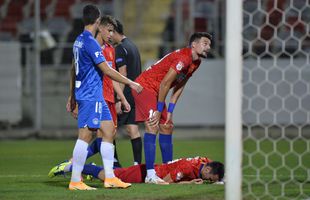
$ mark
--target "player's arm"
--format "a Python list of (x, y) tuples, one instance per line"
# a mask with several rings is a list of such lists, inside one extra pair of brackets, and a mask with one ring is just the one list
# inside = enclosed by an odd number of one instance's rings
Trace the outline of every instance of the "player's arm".
[(127, 100), (124, 95), (119, 83), (115, 81), (111, 81), (113, 82), (113, 86), (114, 90), (117, 95), (117, 96), (120, 100), (125, 109), (125, 112), (129, 112), (131, 109), (130, 105), (127, 101)]
[(67, 108), (67, 111), (70, 112), (73, 110), (74, 110), (75, 105), (71, 103), (75, 103), (75, 93), (74, 95), (75, 88), (74, 90), (75, 84), (75, 69), (74, 60), (72, 60), (72, 63), (70, 71), (70, 82), (69, 95), (66, 108)]
[[(125, 65), (122, 66), (118, 68), (119, 73), (126, 77), (127, 77), (127, 66)], [(123, 91), (124, 91), (125, 85), (121, 83), (120, 82), (120, 86), (122, 90)]]
[(107, 62), (102, 62), (97, 65), (104, 74), (108, 76), (113, 80), (121, 83), (129, 85), (131, 88), (135, 90), (139, 93), (141, 92), (143, 88), (142, 87), (141, 85), (133, 81), (132, 81), (126, 77), (122, 75), (118, 72), (109, 66)]
[(160, 85), (158, 98), (158, 102), (165, 102), (166, 97), (169, 91), (172, 84), (175, 80), (177, 76), (177, 72), (173, 69), (171, 67), (161, 82)]
[(172, 103), (176, 104), (183, 91), (188, 80), (188, 78), (184, 80), (179, 84), (174, 87), (173, 90), (170, 100), (170, 103)]
[(171, 67), (163, 79), (160, 84), (159, 92), (157, 106), (157, 111), (155, 112), (154, 113), (153, 117), (150, 118), (148, 122), (149, 126), (156, 126), (159, 124), (160, 116), (161, 118), (161, 113), (163, 110), (165, 104), (165, 100), (168, 93), (172, 84), (175, 80), (177, 76), (177, 72), (173, 69)]

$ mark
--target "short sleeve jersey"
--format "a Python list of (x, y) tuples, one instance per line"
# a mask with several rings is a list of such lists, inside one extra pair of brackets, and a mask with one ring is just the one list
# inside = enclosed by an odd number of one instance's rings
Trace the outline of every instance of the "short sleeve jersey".
[(177, 77), (175, 81), (171, 84), (171, 88), (180, 83), (184, 80), (192, 76), (192, 75), (198, 68), (201, 62), (200, 59), (193, 61), (192, 56), (192, 52), (191, 48), (182, 48), (184, 49), (179, 49), (167, 55), (150, 67), (139, 76), (136, 80), (136, 82), (140, 83), (143, 87), (149, 90), (156, 95), (158, 95), (159, 91), (160, 84), (163, 79), (169, 70), (171, 68), (177, 72)]
[(212, 161), (206, 157), (197, 157), (193, 158), (183, 158), (172, 161), (166, 164), (156, 165), (155, 166), (155, 170), (158, 176), (162, 178), (163, 178), (169, 174), (174, 182), (185, 181), (189, 181), (198, 178), (200, 178), (200, 171), (203, 165)]
[(100, 64), (100, 63), (105, 61), (105, 58), (102, 53), (100, 46), (89, 31), (86, 30), (78, 36), (75, 41), (73, 46), (73, 50), (75, 65), (76, 76), (75, 89), (75, 96), (77, 100), (102, 101), (103, 101), (102, 88), (102, 73), (100, 69), (96, 65)]
[[(111, 102), (113, 103), (115, 102), (114, 98), (114, 94), (113, 83), (111, 79), (106, 75), (104, 75), (103, 78), (103, 94), (105, 101)], [(102, 46), (102, 52), (109, 66), (110, 67), (114, 69), (115, 69), (115, 52), (113, 46), (111, 46), (111, 45), (107, 43)]]
[[(119, 72), (119, 68), (123, 66), (126, 66), (127, 72), (127, 77), (131, 80), (135, 80), (141, 73), (141, 63), (140, 54), (138, 49), (134, 43), (128, 38), (124, 38), (121, 42), (120, 44), (115, 47), (115, 56), (116, 68)], [(132, 106), (134, 102), (134, 100), (132, 96), (130, 87), (127, 85), (125, 85), (124, 92), (124, 94), (127, 100), (131, 105)]]

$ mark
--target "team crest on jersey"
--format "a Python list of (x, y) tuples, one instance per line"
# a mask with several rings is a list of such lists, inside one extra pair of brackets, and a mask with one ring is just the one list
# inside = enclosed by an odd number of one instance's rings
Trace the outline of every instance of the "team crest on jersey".
[(97, 125), (99, 122), (98, 118), (94, 118), (92, 121), (94, 125)]
[(176, 68), (179, 72), (184, 66), (183, 62), (179, 62), (176, 67)]
[(182, 172), (178, 172), (176, 176), (176, 180), (179, 181), (183, 178), (183, 173)]

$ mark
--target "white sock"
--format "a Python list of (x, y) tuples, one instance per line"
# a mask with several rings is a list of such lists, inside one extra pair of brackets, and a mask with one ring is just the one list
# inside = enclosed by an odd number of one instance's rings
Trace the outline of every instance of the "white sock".
[(111, 178), (115, 177), (113, 169), (114, 155), (114, 148), (115, 148), (113, 144), (112, 143), (104, 142), (103, 142), (102, 141), (100, 150), (103, 162), (105, 175), (106, 178)]
[(138, 165), (139, 163), (138, 162), (134, 162), (134, 165)]
[(156, 174), (155, 169), (151, 169), (147, 170), (147, 177), (155, 177)]
[(77, 182), (81, 181), (81, 173), (84, 167), (88, 151), (87, 152), (88, 145), (85, 141), (78, 139), (76, 143), (73, 151), (72, 166), (72, 170), (71, 181), (73, 182)]

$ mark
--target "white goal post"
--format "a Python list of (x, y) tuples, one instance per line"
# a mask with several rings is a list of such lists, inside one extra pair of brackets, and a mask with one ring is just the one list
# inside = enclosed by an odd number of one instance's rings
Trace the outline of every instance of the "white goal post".
[(225, 55), (226, 77), (226, 98), (225, 102), (226, 107), (225, 126), (225, 165), (226, 163), (225, 172), (226, 172), (225, 179), (226, 184), (225, 193), (225, 200), (240, 200), (242, 197), (241, 187), (242, 179), (241, 157), (242, 159), (242, 117), (241, 113), (242, 97), (242, 84), (241, 80), (242, 76), (242, 0), (227, 0), (226, 3), (226, 48)]

